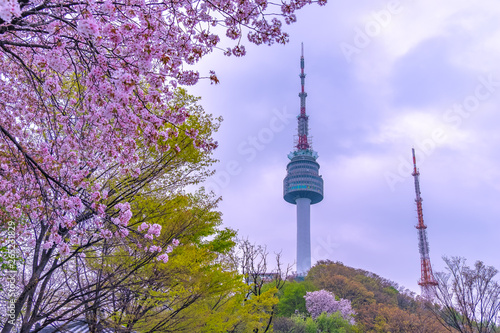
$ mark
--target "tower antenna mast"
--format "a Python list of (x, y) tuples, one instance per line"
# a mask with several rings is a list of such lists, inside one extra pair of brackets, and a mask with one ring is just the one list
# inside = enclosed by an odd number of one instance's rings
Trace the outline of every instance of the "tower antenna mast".
[(430, 261), (428, 240), (426, 231), (427, 227), (424, 222), (423, 218), (422, 203), (419, 181), (419, 172), (416, 165), (415, 149), (413, 147), (412, 149), (414, 169), (412, 174), (414, 178), (416, 198), (415, 201), (417, 206), (418, 222), (416, 228), (418, 231), (419, 249), (421, 264), (421, 277), (418, 283), (421, 287), (421, 295), (428, 300), (432, 300), (435, 293), (435, 288), (438, 284), (434, 277)]
[(310, 148), (308, 140), (308, 117), (306, 114), (306, 100), (307, 94), (305, 91), (305, 79), (306, 75), (304, 72), (304, 55), (303, 42), (301, 45), (301, 55), (300, 62), (301, 72), (299, 76), (301, 80), (301, 92), (299, 93), (300, 101), (300, 113), (298, 117), (298, 143), (296, 148), (300, 150), (304, 150)]

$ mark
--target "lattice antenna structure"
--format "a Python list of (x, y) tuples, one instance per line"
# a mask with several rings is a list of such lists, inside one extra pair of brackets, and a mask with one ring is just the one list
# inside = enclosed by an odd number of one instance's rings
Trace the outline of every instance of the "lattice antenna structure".
[(303, 43), (301, 46), (301, 55), (300, 62), (301, 72), (299, 76), (301, 80), (301, 92), (299, 93), (300, 101), (300, 113), (298, 117), (298, 142), (296, 146), (297, 150), (304, 150), (310, 148), (308, 141), (308, 130), (309, 132), (308, 123), (308, 117), (306, 113), (306, 100), (307, 94), (305, 91), (305, 79), (306, 75), (304, 72), (305, 63), (304, 56)]
[(318, 154), (311, 148), (311, 141), (308, 135), (309, 130), (308, 121), (308, 116), (306, 113), (306, 100), (307, 94), (305, 90), (304, 55), (303, 44), (302, 47), (300, 62), (301, 71), (299, 76), (301, 80), (301, 90), (299, 94), (300, 100), (300, 112), (298, 118), (297, 139), (293, 150), (288, 156), (290, 160), (287, 166), (287, 174), (283, 182), (284, 196), (284, 200), (297, 206), (297, 273), (298, 277), (302, 277), (306, 275), (311, 266), (310, 223), (310, 205), (315, 204), (323, 200), (323, 180), (319, 173), (320, 166), (316, 161)]
[(416, 165), (415, 149), (412, 149), (414, 169), (412, 174), (414, 178), (416, 198), (415, 200), (417, 207), (418, 223), (416, 226), (418, 233), (418, 241), (421, 264), (421, 277), (418, 283), (421, 287), (421, 296), (430, 301), (434, 298), (435, 288), (438, 284), (434, 277), (430, 260), (429, 251), (429, 246), (426, 231), (427, 227), (424, 222), (423, 218), (422, 201), (419, 182), (419, 172)]

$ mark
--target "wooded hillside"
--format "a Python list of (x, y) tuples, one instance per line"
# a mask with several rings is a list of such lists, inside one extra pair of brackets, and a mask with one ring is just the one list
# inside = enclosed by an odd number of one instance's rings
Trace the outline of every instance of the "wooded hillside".
[(412, 292), (400, 286), (394, 282), (367, 271), (346, 266), (339, 262), (321, 261), (316, 264), (309, 272), (304, 281), (288, 283), (280, 293), (280, 301), (277, 312), (277, 318), (275, 324), (275, 332), (293, 332), (286, 328), (287, 317), (291, 317), (295, 313), (302, 313), (306, 310), (304, 297), (306, 292), (323, 289), (334, 294), (337, 299), (346, 299), (350, 301), (356, 314), (354, 318), (356, 324), (352, 328), (351, 332), (383, 332), (400, 333), (415, 332), (419, 333), (430, 332), (437, 333), (449, 331), (441, 325), (435, 316), (426, 308), (421, 300)]

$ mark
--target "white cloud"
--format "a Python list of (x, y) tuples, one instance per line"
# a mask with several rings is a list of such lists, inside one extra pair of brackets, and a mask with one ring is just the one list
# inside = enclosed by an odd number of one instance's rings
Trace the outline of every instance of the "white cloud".
[[(455, 66), (472, 71), (487, 73), (499, 70), (498, 55), (500, 51), (500, 27), (497, 22), (500, 15), (500, 8), (497, 1), (481, 0), (476, 2), (451, 0), (438, 2), (427, 0), (418, 1), (400, 0), (401, 6), (398, 13), (391, 15), (390, 22), (381, 28), (379, 33), (369, 37), (369, 45), (360, 49), (360, 53), (354, 57), (355, 61), (351, 64), (355, 67), (358, 80), (376, 86), (379, 92), (382, 87), (384, 96), (389, 88), (384, 86), (385, 79), (391, 75), (396, 62), (422, 43), (430, 39), (441, 38), (451, 44), (446, 55), (448, 61)], [(373, 14), (387, 9), (389, 1), (384, 5), (374, 6), (372, 11), (363, 15), (357, 25), (361, 30), (366, 32), (366, 25), (377, 20)]]
[(377, 144), (388, 144), (393, 145), (397, 148), (404, 146), (412, 146), (429, 141), (433, 142), (436, 148), (448, 147), (449, 148), (458, 149), (476, 140), (474, 132), (445, 123), (442, 119), (442, 115), (431, 110), (401, 110), (401, 112), (386, 120), (379, 125), (378, 131), (368, 138), (368, 141)]

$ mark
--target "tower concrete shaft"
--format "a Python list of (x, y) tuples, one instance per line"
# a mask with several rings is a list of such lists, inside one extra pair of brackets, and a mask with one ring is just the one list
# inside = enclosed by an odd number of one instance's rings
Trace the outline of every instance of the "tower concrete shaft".
[(305, 274), (311, 267), (311, 255), (310, 232), (310, 208), (311, 200), (308, 198), (296, 198), (297, 214), (297, 271), (299, 274)]
[(433, 275), (432, 268), (430, 260), (428, 240), (426, 231), (427, 227), (424, 222), (423, 218), (422, 201), (419, 182), (419, 172), (416, 166), (415, 150), (412, 149), (414, 168), (413, 172), (415, 187), (416, 197), (415, 201), (417, 206), (418, 222), (416, 229), (418, 230), (419, 250), (421, 262), (421, 277), (418, 283), (421, 287), (421, 293), (423, 297), (429, 300), (432, 300), (435, 290), (435, 286), (438, 284)]
[(319, 173), (320, 166), (316, 161), (318, 154), (312, 149), (308, 139), (308, 117), (306, 113), (305, 100), (307, 94), (305, 91), (304, 55), (302, 46), (301, 60), (300, 58), (301, 72), (299, 76), (301, 78), (300, 107), (300, 112), (298, 118), (298, 135), (299, 139), (294, 151), (287, 156), (290, 160), (287, 166), (287, 174), (283, 182), (284, 196), (284, 200), (297, 206), (297, 272), (299, 276), (304, 276), (311, 267), (310, 215), (310, 205), (320, 202), (323, 198), (323, 180)]

